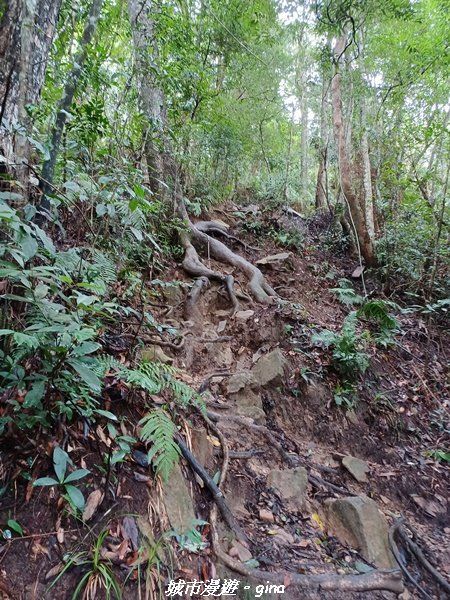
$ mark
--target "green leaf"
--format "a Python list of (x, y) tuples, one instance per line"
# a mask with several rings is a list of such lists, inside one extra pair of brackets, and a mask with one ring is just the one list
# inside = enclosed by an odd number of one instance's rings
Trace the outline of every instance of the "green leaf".
[(31, 388), (26, 395), (24, 399), (23, 408), (27, 408), (36, 407), (41, 405), (41, 401), (44, 395), (46, 383), (46, 381), (43, 380), (34, 382)]
[(114, 421), (118, 421), (118, 417), (109, 411), (104, 410), (100, 409), (96, 409), (95, 412), (100, 415), (106, 418), (110, 419)]
[(6, 329), (0, 329), (0, 336), (4, 336), (13, 334), (15, 333), (14, 330)]
[(75, 507), (81, 510), (83, 509), (85, 504), (85, 500), (83, 494), (78, 488), (70, 484), (65, 486), (66, 491), (71, 501)]
[(96, 393), (100, 393), (102, 385), (101, 381), (95, 373), (89, 368), (79, 361), (75, 359), (69, 359), (68, 362), (79, 375), (84, 382)]
[(21, 525), (15, 520), (11, 519), (10, 518), (7, 522), (8, 527), (20, 535), (23, 536), (23, 529)]
[(62, 450), (58, 445), (54, 450), (53, 455), (53, 463), (55, 472), (58, 479), (61, 484), (64, 480), (64, 478), (69, 458), (66, 452)]
[(39, 238), (43, 245), (43, 246), (49, 253), (54, 254), (55, 252), (55, 247), (52, 241), (48, 236), (40, 227), (35, 224), (34, 223), (34, 228), (36, 236)]
[(33, 486), (35, 487), (40, 486), (52, 486), (57, 485), (60, 483), (58, 481), (53, 478), (49, 477), (44, 477), (38, 479), (33, 482)]
[(38, 245), (34, 237), (28, 234), (29, 235), (25, 236), (21, 243), (21, 248), (22, 254), (26, 262), (30, 259), (35, 256), (38, 250)]
[(17, 346), (24, 346), (30, 349), (37, 349), (39, 346), (39, 341), (37, 337), (18, 332), (14, 332), (13, 338)]
[(84, 477), (90, 474), (90, 471), (86, 469), (79, 469), (69, 474), (64, 480), (64, 484), (82, 479)]

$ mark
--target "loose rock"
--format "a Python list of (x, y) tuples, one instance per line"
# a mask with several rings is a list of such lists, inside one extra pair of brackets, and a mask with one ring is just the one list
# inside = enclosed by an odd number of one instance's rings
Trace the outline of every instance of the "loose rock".
[(302, 510), (307, 506), (306, 493), (308, 482), (308, 475), (306, 469), (302, 467), (298, 467), (294, 469), (280, 470), (274, 470), (270, 471), (267, 477), (267, 485), (275, 489), (280, 495), (283, 500), (287, 503), (289, 507), (295, 510)]
[(364, 496), (359, 497), (347, 497), (334, 500), (329, 500), (324, 504), (329, 531), (343, 543), (359, 550), (364, 558), (380, 568), (394, 568), (395, 560), (390, 550), (388, 538), (388, 524), (373, 500)]
[(255, 377), (251, 372), (247, 371), (242, 371), (234, 374), (228, 379), (227, 390), (228, 394), (234, 394), (247, 387), (254, 388), (257, 386), (257, 381)]
[(282, 382), (286, 365), (286, 360), (279, 348), (278, 348), (260, 358), (253, 368), (251, 372), (259, 385), (263, 387), (269, 384), (274, 384)]
[(342, 458), (342, 464), (358, 482), (363, 483), (368, 481), (367, 474), (370, 469), (368, 463), (362, 460), (349, 455)]

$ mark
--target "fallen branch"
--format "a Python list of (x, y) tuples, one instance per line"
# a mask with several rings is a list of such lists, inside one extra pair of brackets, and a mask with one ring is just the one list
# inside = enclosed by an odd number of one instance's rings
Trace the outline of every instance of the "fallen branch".
[(179, 447), (182, 454), (189, 464), (194, 472), (202, 479), (206, 486), (210, 491), (213, 497), (214, 501), (218, 507), (224, 520), (240, 541), (248, 545), (249, 541), (247, 536), (228, 506), (221, 491), (200, 463), (196, 459), (180, 436), (176, 435), (174, 439)]

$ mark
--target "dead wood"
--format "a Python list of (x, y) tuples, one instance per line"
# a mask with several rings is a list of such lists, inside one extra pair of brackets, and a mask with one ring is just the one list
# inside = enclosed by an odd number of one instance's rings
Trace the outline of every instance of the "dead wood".
[(234, 532), (238, 540), (247, 544), (249, 541), (247, 536), (228, 506), (221, 491), (203, 467), (190, 451), (182, 438), (178, 434), (174, 438), (183, 456), (196, 474), (201, 478), (211, 493), (216, 504), (220, 511), (223, 518), (232, 531)]
[(395, 540), (395, 535), (397, 531), (400, 527), (404, 521), (404, 518), (400, 518), (393, 524), (389, 531), (389, 541), (392, 552), (401, 570), (407, 579), (422, 595), (422, 596), (428, 600), (432, 600), (432, 597), (418, 584), (414, 578), (410, 573), (404, 564), (396, 543)]

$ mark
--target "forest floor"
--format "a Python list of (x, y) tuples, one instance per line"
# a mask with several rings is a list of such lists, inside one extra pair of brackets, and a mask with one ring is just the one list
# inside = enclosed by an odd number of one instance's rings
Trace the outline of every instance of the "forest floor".
[[(194, 319), (188, 322), (184, 318), (185, 299), (192, 282), (176, 264), (159, 274), (160, 285), (149, 308), (158, 322), (181, 332), (185, 341), (180, 349), (164, 346), (156, 353), (179, 369), (181, 378), (202, 394), (216, 427), (224, 435), (230, 456), (224, 497), (251, 543), (248, 548), (230, 540), (230, 534), (224, 523), (218, 528), (223, 551), (234, 560), (274, 573), (357, 574), (371, 569), (359, 550), (341, 542), (329, 529), (326, 518), (326, 500), (340, 497), (366, 496), (374, 500), (390, 526), (400, 517), (432, 565), (450, 580), (449, 464), (435, 454), (449, 447), (448, 331), (422, 314), (396, 312), (401, 328), (392, 345), (382, 348), (369, 344), (370, 366), (363, 375), (354, 373), (357, 401), (337, 407), (335, 397), (342, 384), (333, 364), (331, 351), (311, 342), (311, 335), (324, 329), (339, 331), (350, 310), (332, 291), (341, 279), (349, 279), (357, 264), (354, 259), (339, 257), (321, 243), (326, 226), (295, 217), (262, 213), (255, 206), (229, 206), (208, 216), (228, 223), (229, 231), (246, 245), (233, 242), (233, 250), (254, 262), (275, 255), (283, 255), (259, 264), (269, 282), (281, 298), (264, 307), (241, 298), (240, 311), (233, 315), (224, 287), (213, 282), (200, 297)], [(24, 531), (0, 542), (0, 599), (71, 599), (84, 575), (88, 583), (84, 598), (105, 598), (99, 564), (109, 565), (123, 589), (124, 599), (169, 597), (163, 591), (169, 577), (193, 581), (220, 577), (245, 581), (247, 577), (222, 568), (211, 547), (211, 496), (183, 459), (181, 469), (163, 486), (139, 462), (138, 452), (107, 474), (100, 462), (111, 443), (106, 425), (89, 432), (82, 423), (64, 427), (53, 436), (30, 440), (20, 448), (12, 441), (1, 450), (14, 461), (16, 471), (28, 472), (32, 478), (49, 475), (51, 448), (62, 441), (75, 464), (92, 470), (84, 495), (110, 487), (114, 490), (114, 498), (109, 493), (102, 504), (91, 498), (94, 514), (87, 525), (67, 514), (64, 502), (52, 488), (33, 488), (18, 476), (0, 502), (1, 527), (13, 518)], [(216, 430), (208, 429), (200, 412), (185, 409), (181, 431), (212, 478), (222, 468), (223, 458)], [(300, 600), (304, 598), (394, 598), (394, 593), (374, 592), (309, 591), (291, 587), (288, 574), (284, 594), (266, 594), (254, 581), (234, 597)], [(117, 383), (112, 374), (104, 395), (104, 409), (127, 417), (126, 423), (137, 423), (145, 412), (143, 401), (129, 395), (125, 385)], [(306, 469), (308, 483), (299, 503), (268, 484), (268, 477), (274, 471), (302, 467)], [(188, 517), (192, 510), (205, 524), (198, 526), (198, 540), (193, 533), (187, 540), (180, 533), (155, 546), (167, 529), (176, 529), (169, 511), (180, 511), (176, 496), (183, 495)], [(446, 598), (445, 593), (397, 537), (400, 556), (412, 577), (431, 598)], [(262, 385), (239, 381), (239, 375), (255, 372), (259, 359), (274, 351), (283, 358), (283, 375), (272, 377)], [(131, 329), (125, 323), (108, 332), (109, 347), (105, 348), (123, 362), (128, 361)], [(357, 481), (342, 463), (344, 456), (360, 458), (368, 474)], [(371, 298), (383, 298), (381, 283), (367, 275), (365, 284)], [(236, 278), (236, 286), (245, 293), (246, 279), (230, 267), (225, 270)], [(403, 597), (421, 598), (416, 587), (406, 580), (408, 591)], [(363, 294), (361, 278), (352, 281), (356, 292)], [(100, 553), (100, 563), (91, 551), (96, 542)], [(211, 260), (208, 265), (224, 272), (224, 266)], [(288, 246), (302, 238), (300, 251)], [(72, 556), (73, 567), (62, 572)], [(125, 424), (122, 433), (135, 433)], [(153, 396), (155, 407), (164, 401)], [(166, 507), (175, 498), (175, 509)], [(205, 597), (181, 594), (172, 597)], [(248, 389), (243, 401), (241, 390)]]

